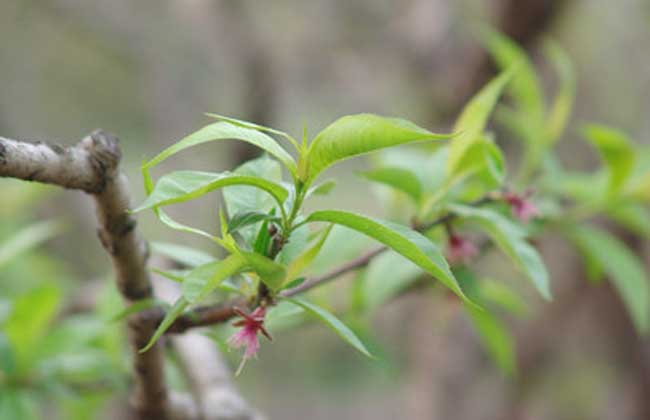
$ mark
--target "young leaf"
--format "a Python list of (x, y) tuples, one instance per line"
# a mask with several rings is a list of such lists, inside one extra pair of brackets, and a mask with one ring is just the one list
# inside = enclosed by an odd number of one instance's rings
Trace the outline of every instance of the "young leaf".
[(318, 221), (338, 224), (360, 232), (377, 240), (408, 259), (426, 271), (445, 285), (467, 302), (467, 299), (450, 270), (446, 261), (437, 247), (430, 240), (418, 233), (404, 226), (363, 216), (357, 214), (336, 210), (326, 210), (313, 213), (306, 220), (314, 222)]
[(166, 312), (165, 316), (146, 345), (138, 352), (143, 353), (148, 351), (173, 323), (178, 317), (180, 317), (189, 304), (189, 302), (183, 297), (179, 297), (169, 311)]
[(286, 276), (287, 268), (283, 265), (278, 263), (263, 255), (253, 252), (248, 252), (242, 251), (241, 254), (249, 265), (259, 276), (262, 282), (272, 290), (277, 291), (282, 285)]
[(240, 229), (257, 223), (263, 220), (273, 221), (277, 223), (281, 221), (280, 217), (273, 216), (269, 214), (252, 211), (248, 211), (246, 212), (238, 213), (231, 217), (228, 221), (228, 232), (231, 233), (235, 232)]
[(152, 252), (169, 258), (174, 261), (188, 267), (194, 267), (205, 264), (214, 260), (215, 258), (211, 255), (204, 252), (187, 246), (163, 242), (151, 242), (150, 244)]
[(228, 139), (235, 139), (250, 143), (264, 150), (282, 162), (292, 174), (296, 174), (296, 165), (292, 157), (271, 137), (255, 129), (248, 128), (237, 125), (230, 122), (221, 121), (205, 126), (196, 132), (189, 135), (163, 151), (155, 157), (143, 165), (143, 170), (147, 170), (175, 154), (190, 147), (212, 141)]
[(160, 178), (155, 187), (144, 203), (132, 212), (138, 212), (149, 208), (162, 206), (191, 200), (202, 196), (211, 191), (228, 186), (237, 185), (247, 185), (259, 188), (267, 192), (274, 197), (280, 206), (288, 196), (287, 190), (283, 187), (266, 179), (229, 173), (214, 173), (195, 171), (176, 171), (167, 174)]
[(615, 286), (622, 298), (638, 331), (646, 334), (650, 329), (650, 281), (644, 270), (642, 261), (619, 240), (606, 232), (592, 227), (584, 226), (574, 226), (568, 233), (570, 239), (584, 252), (589, 255), (601, 265)]
[(518, 66), (517, 74), (513, 77), (510, 85), (509, 90), (519, 109), (529, 122), (538, 127), (542, 121), (544, 113), (544, 99), (540, 82), (533, 64), (528, 57), (527, 52), (510, 39), (498, 32), (487, 28), (482, 31), (482, 38), (492, 56), (501, 70), (505, 70), (514, 65)]
[(235, 274), (242, 271), (247, 264), (246, 260), (242, 255), (232, 254), (222, 260), (211, 262), (197, 267), (186, 275), (182, 285), (183, 297), (190, 303), (194, 303), (201, 300), (215, 289), (222, 281)]
[(312, 246), (308, 248), (289, 264), (285, 283), (288, 281), (292, 281), (308, 267), (318, 254), (327, 239), (332, 228), (332, 224), (322, 231), (319, 238)]
[(546, 145), (551, 146), (559, 140), (566, 126), (572, 110), (575, 97), (575, 93), (576, 87), (574, 70), (571, 61), (566, 52), (555, 43), (548, 40), (544, 46), (544, 52), (557, 72), (559, 79), (559, 88), (557, 93), (546, 118), (545, 127), (545, 137), (544, 141)]
[(284, 298), (288, 301), (302, 308), (323, 322), (345, 341), (351, 345), (360, 352), (365, 355), (372, 358), (373, 357), (358, 337), (349, 328), (333, 315), (322, 308), (315, 305), (305, 300), (298, 298)]
[(618, 193), (632, 171), (635, 159), (635, 153), (632, 147), (630, 139), (622, 132), (605, 126), (597, 125), (589, 125), (582, 130), (585, 136), (597, 149), (603, 160), (607, 166), (609, 174), (609, 193), (612, 194)]
[(480, 338), (488, 353), (499, 368), (510, 377), (515, 373), (516, 367), (515, 346), (513, 337), (499, 319), (486, 310), (479, 310), (468, 306), (467, 309), (473, 324)]
[(327, 195), (333, 190), (336, 185), (336, 181), (330, 179), (323, 182), (309, 189), (305, 197), (308, 197), (314, 195)]
[(369, 171), (358, 173), (362, 176), (370, 180), (392, 187), (405, 193), (413, 199), (417, 204), (420, 200), (422, 192), (422, 187), (419, 180), (415, 174), (410, 170), (396, 167), (384, 166)]
[(541, 258), (537, 252), (525, 239), (525, 232), (516, 225), (498, 213), (491, 210), (459, 205), (450, 206), (450, 210), (464, 220), (475, 223), (481, 227), (504, 253), (511, 258), (517, 267), (530, 278), (533, 284), (543, 297), (550, 300), (551, 296), (549, 286), (548, 272)]
[(308, 149), (305, 173), (300, 174), (300, 178), (308, 184), (321, 172), (334, 163), (355, 156), (381, 149), (402, 144), (427, 140), (435, 140), (451, 138), (453, 135), (436, 134), (418, 126), (409, 121), (397, 118), (389, 118), (371, 114), (359, 114), (342, 117), (327, 127), (317, 135)]
[(220, 120), (228, 122), (234, 125), (246, 128), (250, 128), (259, 131), (266, 132), (284, 137), (288, 140), (298, 149), (299, 147), (295, 139), (285, 132), (264, 126), (258, 124), (237, 119), (212, 113), (206, 113), (207, 116)]
[[(239, 213), (252, 212), (264, 213), (268, 214), (275, 204), (274, 198), (259, 188), (244, 185), (240, 186), (232, 186), (223, 190), (223, 197), (225, 202), (228, 215), (232, 216)], [(248, 161), (244, 163), (235, 169), (234, 173), (245, 176), (251, 176), (264, 179), (281, 185), (282, 181), (282, 169), (279, 163), (267, 156), (262, 157)], [(256, 225), (240, 229), (240, 234), (243, 238), (245, 243), (251, 243), (257, 231)], [(288, 205), (287, 200), (285, 200), (285, 206)]]
[(452, 177), (458, 172), (464, 169), (461, 164), (465, 154), (482, 136), (489, 116), (497, 102), (503, 90), (515, 71), (515, 67), (512, 67), (494, 79), (481, 89), (475, 97), (465, 106), (454, 127), (454, 131), (459, 133), (452, 141), (450, 147), (446, 170), (448, 179)]

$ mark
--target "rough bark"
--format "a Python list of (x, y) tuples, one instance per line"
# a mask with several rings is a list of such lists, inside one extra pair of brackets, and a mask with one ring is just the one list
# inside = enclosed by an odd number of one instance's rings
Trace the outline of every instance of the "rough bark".
[[(121, 154), (118, 140), (113, 136), (102, 131), (95, 131), (73, 147), (66, 147), (40, 142), (32, 143), (0, 138), (0, 176), (58, 185), (67, 188), (82, 190), (92, 195), (96, 205), (98, 224), (98, 235), (102, 244), (111, 257), (116, 275), (117, 285), (127, 303), (152, 296), (152, 290), (148, 273), (146, 269), (147, 247), (135, 228), (137, 223), (127, 211), (130, 205), (130, 197), (126, 178), (119, 170)], [(132, 397), (132, 407), (140, 418), (164, 419), (168, 417), (168, 395), (164, 379), (162, 347), (157, 345), (144, 354), (139, 352), (151, 335), (156, 324), (149, 322), (141, 322), (141, 318), (133, 317), (128, 321), (129, 337), (133, 356), (134, 390)]]

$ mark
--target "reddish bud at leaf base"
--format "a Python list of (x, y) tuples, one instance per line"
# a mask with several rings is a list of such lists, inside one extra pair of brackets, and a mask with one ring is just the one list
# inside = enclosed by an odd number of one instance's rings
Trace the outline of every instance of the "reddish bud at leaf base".
[(254, 310), (250, 315), (237, 308), (233, 309), (243, 319), (233, 323), (234, 326), (242, 328), (228, 339), (228, 345), (232, 348), (236, 348), (245, 347), (245, 351), (240, 365), (235, 375), (239, 375), (244, 366), (246, 361), (256, 355), (259, 348), (258, 332), (260, 332), (271, 341), (272, 338), (264, 326), (264, 320), (266, 313), (266, 309), (261, 306)]
[(447, 249), (447, 258), (450, 264), (466, 263), (473, 258), (478, 255), (478, 248), (472, 241), (455, 234), (451, 234), (448, 240)]
[(510, 205), (513, 216), (520, 220), (524, 223), (528, 223), (533, 218), (539, 216), (539, 211), (529, 198), (532, 193), (528, 192), (520, 195), (510, 192), (506, 192), (503, 196), (504, 200)]

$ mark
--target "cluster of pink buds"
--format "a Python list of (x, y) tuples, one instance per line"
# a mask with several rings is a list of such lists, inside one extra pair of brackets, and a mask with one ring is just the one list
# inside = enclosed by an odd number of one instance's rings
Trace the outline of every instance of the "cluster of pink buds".
[(242, 319), (233, 323), (233, 326), (242, 328), (228, 339), (228, 345), (232, 348), (236, 348), (245, 347), (245, 349), (241, 364), (237, 370), (236, 375), (239, 375), (247, 360), (257, 355), (260, 346), (257, 332), (261, 332), (267, 339), (272, 340), (272, 338), (264, 326), (264, 320), (266, 313), (265, 307), (259, 306), (249, 315), (238, 308), (234, 308), (234, 312), (242, 318)]
[(511, 192), (503, 192), (503, 199), (510, 205), (513, 216), (520, 220), (524, 223), (528, 223), (532, 219), (540, 215), (538, 208), (534, 205), (530, 199), (533, 192), (529, 190), (522, 194), (518, 194)]
[(453, 233), (448, 237), (447, 252), (447, 259), (451, 264), (466, 263), (477, 255), (479, 251), (477, 246), (471, 241), (459, 235)]

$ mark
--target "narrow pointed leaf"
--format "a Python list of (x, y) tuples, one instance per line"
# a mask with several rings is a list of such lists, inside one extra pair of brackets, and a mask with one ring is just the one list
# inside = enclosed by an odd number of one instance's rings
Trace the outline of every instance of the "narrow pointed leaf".
[(597, 149), (602, 159), (608, 168), (609, 178), (609, 194), (618, 193), (632, 171), (635, 160), (635, 152), (632, 146), (631, 140), (621, 131), (604, 126), (592, 124), (584, 128), (583, 132), (585, 136)]
[(371, 114), (358, 114), (342, 117), (334, 122), (318, 134), (310, 145), (307, 157), (307, 164), (306, 173), (299, 175), (302, 179), (309, 183), (325, 169), (336, 162), (352, 157), (385, 148), (418, 141), (447, 139), (454, 135), (435, 134), (406, 120), (397, 118), (389, 118)]
[(228, 232), (231, 233), (235, 232), (240, 229), (244, 228), (257, 223), (264, 220), (273, 221), (277, 223), (282, 220), (279, 217), (264, 213), (253, 211), (248, 211), (246, 212), (238, 213), (231, 217), (228, 221)]
[(265, 191), (275, 198), (280, 206), (289, 195), (285, 188), (275, 183), (262, 178), (227, 173), (215, 173), (196, 171), (176, 171), (165, 175), (157, 182), (153, 190), (144, 203), (133, 211), (138, 212), (149, 208), (162, 206), (191, 200), (199, 197), (211, 191), (228, 186), (237, 185), (245, 185), (257, 187)]
[(166, 257), (176, 262), (184, 265), (188, 267), (194, 267), (205, 264), (214, 260), (216, 258), (203, 251), (186, 246), (172, 243), (160, 242), (150, 242), (152, 252)]
[(141, 349), (140, 352), (141, 353), (148, 351), (165, 332), (172, 324), (178, 317), (180, 317), (189, 304), (189, 302), (183, 297), (177, 298), (177, 300), (171, 308), (171, 309), (167, 311), (165, 316), (160, 324), (157, 328), (152, 336), (146, 346)]
[(544, 140), (547, 145), (553, 145), (560, 139), (569, 119), (574, 104), (576, 87), (575, 76), (573, 66), (566, 52), (555, 43), (548, 41), (545, 45), (544, 51), (555, 69), (559, 79), (559, 88), (546, 118), (545, 131), (546, 136)]
[(496, 316), (485, 310), (480, 310), (468, 307), (467, 310), (483, 345), (494, 362), (505, 374), (512, 376), (515, 372), (516, 368), (515, 345), (513, 337), (508, 331), (505, 326)]
[(308, 248), (289, 264), (287, 271), (286, 281), (291, 281), (298, 277), (311, 263), (316, 257), (322, 248), (329, 235), (333, 225), (330, 225), (321, 233), (319, 237), (312, 246)]
[(459, 205), (450, 206), (451, 211), (466, 221), (475, 223), (483, 229), (494, 242), (532, 282), (541, 295), (546, 299), (551, 300), (548, 273), (545, 266), (537, 251), (525, 240), (525, 232), (518, 226), (497, 212), (487, 209), (482, 209)]
[(203, 299), (210, 293), (216, 289), (219, 284), (229, 277), (237, 273), (242, 271), (247, 264), (246, 259), (240, 255), (233, 254), (220, 261), (214, 261), (197, 267), (188, 273), (183, 282), (182, 287), (184, 298), (190, 303), (194, 303)]
[(257, 273), (261, 280), (265, 284), (273, 291), (277, 291), (282, 285), (286, 276), (286, 266), (276, 262), (265, 256), (252, 252), (241, 252), (241, 254), (253, 271)]
[(387, 246), (416, 264), (441, 282), (467, 302), (467, 299), (450, 270), (449, 266), (437, 246), (419, 233), (404, 226), (389, 222), (375, 219), (348, 212), (336, 210), (326, 210), (313, 213), (308, 217), (308, 221), (318, 221), (338, 224), (357, 231), (371, 237)]
[(616, 288), (626, 306), (631, 318), (639, 332), (647, 334), (650, 330), (650, 281), (644, 269), (643, 263), (623, 242), (606, 232), (589, 226), (574, 226), (569, 233), (569, 236), (580, 249), (600, 264)]
[(460, 171), (464, 169), (461, 164), (465, 154), (475, 143), (481, 139), (490, 114), (494, 108), (504, 88), (514, 73), (515, 69), (514, 67), (498, 76), (481, 89), (475, 97), (470, 100), (463, 110), (454, 127), (454, 131), (459, 133), (451, 142), (446, 169), (448, 178), (450, 178)]
[(163, 151), (144, 165), (142, 169), (148, 169), (160, 163), (171, 156), (190, 147), (212, 141), (231, 139), (240, 140), (254, 145), (264, 150), (282, 162), (293, 175), (296, 170), (296, 165), (292, 157), (271, 137), (255, 129), (241, 126), (225, 121), (221, 121), (205, 126), (196, 132), (189, 135)]
[(368, 171), (360, 173), (360, 175), (372, 181), (389, 186), (405, 193), (413, 199), (416, 203), (420, 201), (422, 191), (422, 187), (418, 178), (411, 170), (396, 167), (384, 166)]
[(369, 357), (373, 357), (359, 338), (355, 335), (353, 331), (332, 314), (320, 307), (300, 298), (285, 298), (286, 300), (302, 308), (323, 322), (345, 341), (348, 343), (361, 353)]
[(482, 30), (483, 39), (490, 53), (501, 70), (506, 70), (514, 65), (518, 66), (517, 74), (513, 77), (509, 89), (510, 92), (515, 101), (517, 107), (528, 120), (534, 120), (533, 124), (538, 126), (542, 121), (544, 114), (544, 99), (540, 81), (538, 77), (533, 64), (528, 57), (526, 51), (510, 39), (496, 31), (489, 29)]

